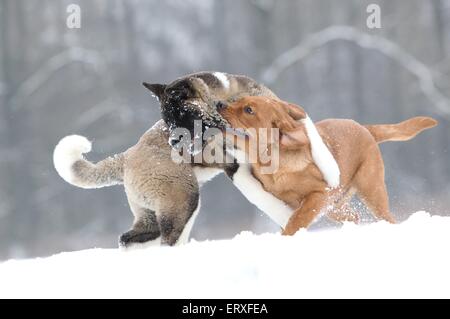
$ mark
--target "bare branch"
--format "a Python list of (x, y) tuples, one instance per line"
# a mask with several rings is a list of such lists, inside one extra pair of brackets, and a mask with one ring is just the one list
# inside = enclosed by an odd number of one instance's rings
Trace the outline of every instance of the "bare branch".
[(11, 105), (13, 110), (17, 110), (24, 106), (18, 103), (28, 97), (35, 92), (52, 77), (55, 72), (68, 65), (75, 62), (83, 63), (91, 66), (95, 72), (100, 73), (104, 68), (104, 62), (101, 56), (97, 52), (77, 47), (73, 47), (54, 56), (48, 59), (43, 66), (42, 66), (30, 76), (19, 86), (11, 100)]
[(445, 117), (450, 117), (450, 99), (440, 92), (436, 86), (432, 70), (397, 44), (385, 38), (368, 34), (349, 26), (332, 26), (316, 33), (312, 34), (299, 44), (285, 52), (275, 59), (269, 67), (264, 72), (262, 76), (263, 80), (269, 85), (274, 83), (281, 73), (294, 64), (303, 59), (310, 54), (316, 49), (333, 41), (340, 40), (349, 41), (358, 45), (363, 48), (375, 50), (394, 60), (411, 73), (418, 79), (421, 90), (433, 104), (437, 110), (441, 112)]
[(90, 108), (86, 111), (82, 113), (78, 117), (75, 122), (74, 127), (78, 129), (84, 129), (89, 126), (95, 123), (100, 119), (105, 116), (110, 114), (117, 110), (117, 104), (116, 98), (107, 98), (107, 99)]
[(260, 10), (267, 13), (273, 10), (274, 4), (274, 0), (251, 0), (251, 2), (249, 2)]

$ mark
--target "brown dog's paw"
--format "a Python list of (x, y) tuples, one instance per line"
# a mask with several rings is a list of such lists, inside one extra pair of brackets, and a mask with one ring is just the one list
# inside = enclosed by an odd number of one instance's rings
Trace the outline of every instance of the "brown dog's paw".
[(287, 226), (282, 232), (282, 235), (285, 236), (291, 236), (295, 235), (295, 233), (299, 230), (292, 227)]
[(358, 212), (352, 207), (347, 203), (338, 211), (332, 211), (327, 214), (327, 218), (328, 217), (335, 221), (340, 223), (347, 222), (352, 222), (356, 224), (359, 224), (360, 220), (360, 216)]

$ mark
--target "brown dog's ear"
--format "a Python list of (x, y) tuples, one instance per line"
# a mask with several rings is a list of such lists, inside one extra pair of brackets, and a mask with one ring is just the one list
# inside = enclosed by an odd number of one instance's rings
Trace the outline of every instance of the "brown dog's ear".
[(306, 133), (306, 129), (303, 123), (299, 122), (298, 120), (294, 120), (291, 116), (287, 116), (284, 120), (278, 121), (275, 123), (279, 130), (279, 139), (280, 147), (287, 149), (297, 149), (301, 147), (309, 144), (309, 139)]
[(285, 103), (284, 106), (286, 110), (290, 117), (296, 121), (307, 118), (306, 117), (306, 113), (303, 108), (294, 104), (289, 103)]
[(280, 131), (280, 147), (287, 149), (297, 149), (309, 144), (309, 138), (308, 138), (304, 128), (303, 126), (294, 130), (287, 132)]
[(299, 121), (306, 118), (306, 112), (300, 107), (294, 104), (287, 103), (283, 103), (283, 107), (286, 113), (283, 120), (279, 121), (276, 124), (280, 131), (280, 147), (287, 149), (297, 149), (304, 146), (309, 144), (309, 139), (306, 133), (305, 125)]
[(164, 96), (164, 92), (167, 85), (163, 84), (151, 84), (144, 82), (143, 81), (143, 86), (149, 90), (156, 96), (159, 101), (161, 101), (163, 96)]

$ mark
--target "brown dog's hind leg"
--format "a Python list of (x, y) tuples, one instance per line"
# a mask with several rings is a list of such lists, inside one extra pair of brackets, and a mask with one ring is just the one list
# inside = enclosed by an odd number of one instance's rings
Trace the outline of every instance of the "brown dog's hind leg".
[(133, 225), (131, 229), (120, 236), (119, 241), (119, 245), (125, 247), (133, 243), (144, 243), (149, 241), (154, 240), (161, 236), (161, 232), (160, 231), (155, 212), (149, 209), (144, 208), (136, 204), (129, 200), (129, 204), (132, 211), (135, 217)]
[(304, 200), (300, 208), (294, 211), (283, 231), (282, 235), (293, 235), (301, 228), (307, 228), (314, 220), (322, 210), (324, 208), (326, 201), (326, 194), (315, 192), (308, 195)]
[(327, 217), (331, 218), (333, 220), (339, 223), (348, 222), (352, 222), (356, 224), (358, 224), (360, 220), (360, 217), (358, 212), (352, 207), (351, 206), (349, 202), (344, 203), (339, 209), (334, 209), (327, 213)]
[(338, 199), (335, 202), (331, 210), (327, 212), (327, 216), (337, 222), (350, 222), (359, 223), (360, 219), (359, 213), (350, 205), (350, 201), (356, 191), (352, 188), (350, 188)]
[(396, 223), (394, 216), (390, 213), (389, 206), (389, 200), (384, 178), (384, 165), (380, 150), (379, 150), (378, 146), (374, 146), (358, 170), (357, 174), (355, 175), (354, 184), (357, 189), (358, 195), (365, 204), (377, 218), (385, 220), (391, 223)]

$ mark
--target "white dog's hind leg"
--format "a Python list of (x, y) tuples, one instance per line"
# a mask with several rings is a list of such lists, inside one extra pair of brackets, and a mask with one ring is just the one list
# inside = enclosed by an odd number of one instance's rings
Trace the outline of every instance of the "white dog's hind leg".
[(143, 207), (135, 203), (129, 199), (129, 206), (133, 213), (134, 217), (134, 221), (133, 225), (131, 229), (120, 236), (119, 241), (119, 246), (126, 247), (132, 245), (138, 244), (142, 244), (160, 239), (161, 234), (158, 223), (156, 215), (154, 211)]
[(134, 243), (130, 245), (126, 246), (119, 245), (119, 249), (122, 251), (127, 251), (125, 252), (143, 249), (146, 249), (152, 247), (160, 247), (161, 245), (161, 236), (157, 238), (156, 239), (147, 241), (148, 242), (140, 243)]

